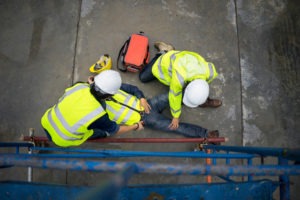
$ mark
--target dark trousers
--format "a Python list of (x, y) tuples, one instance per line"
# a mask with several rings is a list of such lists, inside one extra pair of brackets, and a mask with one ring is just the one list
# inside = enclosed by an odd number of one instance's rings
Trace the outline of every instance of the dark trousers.
[(203, 128), (200, 126), (188, 123), (179, 123), (179, 127), (175, 130), (171, 130), (167, 127), (171, 124), (172, 119), (163, 115), (162, 112), (165, 109), (169, 107), (168, 93), (165, 94), (159, 95), (155, 97), (148, 100), (148, 102), (151, 106), (151, 110), (149, 114), (145, 113), (142, 119), (144, 122), (145, 127), (156, 130), (164, 131), (167, 132), (180, 134), (186, 137), (207, 137), (207, 129)]

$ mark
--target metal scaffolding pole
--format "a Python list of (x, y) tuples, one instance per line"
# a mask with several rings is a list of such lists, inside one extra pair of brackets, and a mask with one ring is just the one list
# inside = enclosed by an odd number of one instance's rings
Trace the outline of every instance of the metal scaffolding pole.
[[(274, 165), (252, 166), (242, 166), (238, 165), (234, 166), (222, 165), (214, 166), (216, 165), (204, 165), (198, 164), (194, 165), (172, 164), (144, 163), (146, 162), (131, 162), (136, 166), (137, 173), (166, 174), (180, 175), (184, 174), (189, 175), (206, 175), (241, 176), (253, 175), (254, 176), (269, 176), (292, 175), (300, 175), (300, 165), (294, 165), (290, 166), (282, 165)], [(24, 167), (28, 167), (28, 166), (47, 169), (47, 168), (58, 169), (80, 170), (84, 170), (102, 172), (116, 172), (122, 170), (122, 169), (132, 163), (130, 162), (87, 161), (75, 159), (63, 159), (45, 158), (41, 158), (25, 155), (20, 155), (2, 154), (0, 160), (0, 166), (5, 166), (10, 165)]]
[(282, 157), (287, 159), (296, 161), (300, 162), (300, 149), (279, 148), (261, 147), (253, 147), (233, 146), (219, 146), (207, 145), (202, 148), (207, 149), (212, 149), (226, 151), (237, 152), (251, 154), (255, 154), (263, 156), (267, 156)]

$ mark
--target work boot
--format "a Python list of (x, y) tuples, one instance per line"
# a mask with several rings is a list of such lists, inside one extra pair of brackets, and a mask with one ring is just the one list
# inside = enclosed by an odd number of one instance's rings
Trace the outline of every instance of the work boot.
[(208, 98), (204, 104), (200, 105), (200, 107), (210, 107), (214, 108), (218, 107), (222, 105), (222, 101), (221, 100)]
[(219, 136), (219, 131), (218, 130), (215, 130), (208, 132), (207, 137), (210, 138), (218, 138)]
[(167, 52), (171, 50), (175, 50), (175, 49), (172, 45), (164, 43), (165, 42), (155, 42), (154, 46), (159, 52), (163, 51)]
[[(207, 138), (218, 138), (219, 136), (219, 131), (218, 130), (214, 130), (209, 132), (208, 131)], [(217, 145), (221, 145), (221, 142), (210, 142), (207, 144)]]

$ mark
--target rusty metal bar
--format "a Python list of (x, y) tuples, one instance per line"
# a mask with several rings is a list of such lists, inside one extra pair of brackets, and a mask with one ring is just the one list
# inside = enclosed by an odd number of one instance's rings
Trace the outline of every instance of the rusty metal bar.
[[(214, 142), (223, 142), (227, 141), (227, 138), (223, 137), (218, 137), (220, 138), (109, 138), (93, 139), (86, 140), (89, 142), (111, 143), (189, 143)], [(24, 136), (23, 139), (25, 141), (35, 141), (44, 142), (49, 141), (47, 137), (41, 136), (33, 136), (35, 137)]]

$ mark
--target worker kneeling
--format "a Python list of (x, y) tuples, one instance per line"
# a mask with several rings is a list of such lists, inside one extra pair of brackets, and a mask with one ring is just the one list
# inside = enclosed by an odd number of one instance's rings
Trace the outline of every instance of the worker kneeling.
[(110, 135), (123, 133), (128, 131), (144, 129), (142, 123), (138, 121), (136, 124), (128, 125), (117, 125), (117, 123), (109, 119), (108, 115), (102, 105), (105, 99), (118, 93), (122, 82), (120, 74), (116, 71), (112, 70), (106, 70), (95, 76), (95, 82), (91, 84), (80, 82), (75, 84), (69, 88), (66, 89), (64, 95), (59, 100), (57, 104), (47, 110), (41, 119), (41, 123), (49, 139), (59, 146), (63, 147), (76, 146), (80, 145), (88, 139), (91, 138), (99, 138), (106, 137)]

